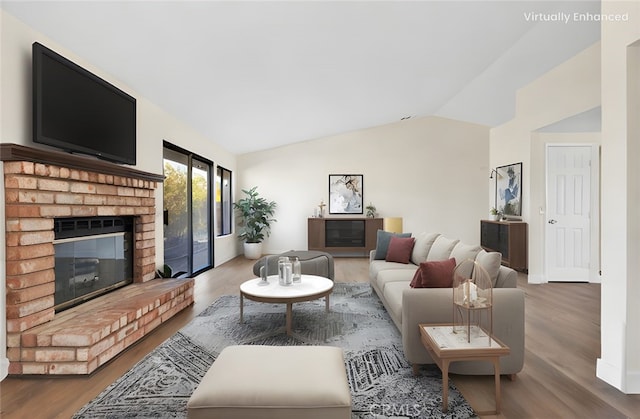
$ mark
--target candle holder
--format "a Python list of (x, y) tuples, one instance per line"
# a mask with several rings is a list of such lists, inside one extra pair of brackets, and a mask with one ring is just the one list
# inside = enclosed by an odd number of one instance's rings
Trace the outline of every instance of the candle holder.
[(483, 339), (486, 339), (486, 345), (491, 346), (492, 324), (492, 285), (490, 277), (486, 270), (473, 260), (467, 259), (456, 266), (453, 275), (453, 332), (464, 334), (468, 343), (474, 342), (480, 345), (484, 345)]

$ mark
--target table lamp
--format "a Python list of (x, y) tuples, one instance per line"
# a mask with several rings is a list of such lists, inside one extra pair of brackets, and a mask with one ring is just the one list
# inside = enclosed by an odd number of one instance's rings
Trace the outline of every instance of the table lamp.
[(403, 233), (403, 217), (385, 217), (383, 220), (383, 230), (387, 232), (396, 233)]

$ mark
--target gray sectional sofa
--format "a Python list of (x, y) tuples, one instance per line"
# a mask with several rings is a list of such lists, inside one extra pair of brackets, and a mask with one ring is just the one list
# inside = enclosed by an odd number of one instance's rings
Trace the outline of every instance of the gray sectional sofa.
[[(421, 262), (445, 260), (455, 257), (457, 264), (467, 259), (472, 259), (485, 268), (491, 277), (494, 286), (493, 293), (493, 334), (510, 348), (510, 354), (500, 358), (501, 374), (514, 375), (521, 371), (524, 363), (524, 291), (517, 288), (517, 272), (500, 264), (501, 257), (499, 253), (488, 253), (478, 245), (468, 245), (435, 233), (423, 233), (416, 236), (409, 263), (388, 262), (384, 258), (384, 240), (380, 240), (384, 232), (378, 231), (378, 249), (371, 251), (369, 272), (371, 285), (381, 300), (402, 335), (403, 348), (407, 360), (415, 366), (434, 362), (421, 342), (418, 323), (452, 323), (452, 306), (453, 294), (452, 288), (411, 288), (410, 283)], [(488, 362), (478, 362), (463, 361), (451, 363), (450, 373), (473, 375), (493, 375), (493, 365)]]

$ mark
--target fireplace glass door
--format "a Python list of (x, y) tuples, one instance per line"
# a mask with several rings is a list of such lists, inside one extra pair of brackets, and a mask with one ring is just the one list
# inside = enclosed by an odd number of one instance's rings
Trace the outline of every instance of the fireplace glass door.
[(55, 269), (56, 285), (54, 301), (57, 311), (67, 308), (100, 294), (133, 281), (132, 268), (132, 234), (127, 232), (112, 233), (56, 240), (54, 244), (55, 254)]

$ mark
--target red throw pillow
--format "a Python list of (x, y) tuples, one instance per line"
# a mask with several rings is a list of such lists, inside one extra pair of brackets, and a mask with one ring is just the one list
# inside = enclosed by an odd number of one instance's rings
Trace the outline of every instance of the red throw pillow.
[(456, 266), (456, 262), (455, 258), (450, 258), (449, 260), (441, 261), (433, 261), (421, 263), (415, 274), (410, 286), (416, 288), (447, 288), (452, 286), (453, 276), (453, 272)]
[(413, 248), (415, 240), (413, 237), (401, 238), (403, 237), (392, 236), (389, 243), (388, 249), (385, 260), (389, 262), (397, 262), (407, 264), (409, 263)]
[(422, 276), (420, 267), (418, 267), (410, 284), (410, 287), (415, 288), (421, 288), (422, 286)]

